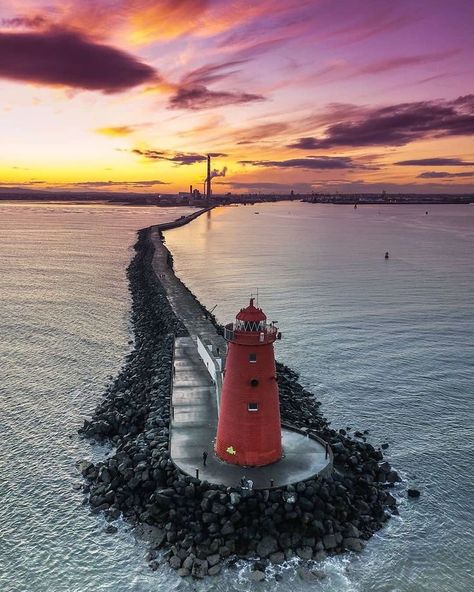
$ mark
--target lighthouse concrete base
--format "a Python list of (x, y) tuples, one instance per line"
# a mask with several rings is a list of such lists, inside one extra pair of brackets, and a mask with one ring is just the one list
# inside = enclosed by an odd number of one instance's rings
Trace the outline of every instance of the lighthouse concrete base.
[[(225, 463), (214, 455), (214, 441), (217, 424), (217, 407), (214, 386), (191, 338), (182, 337), (175, 340), (174, 373), (172, 400), (171, 442), (170, 451), (173, 462), (182, 472), (205, 481), (235, 487), (240, 486), (242, 478), (253, 481), (253, 488), (262, 489), (296, 483), (319, 475), (324, 476), (332, 471), (332, 454), (326, 454), (325, 446), (310, 434), (303, 434), (292, 429), (282, 429), (282, 441), (284, 456), (277, 462), (258, 468), (242, 467)], [(203, 461), (203, 452), (207, 452), (206, 465)]]

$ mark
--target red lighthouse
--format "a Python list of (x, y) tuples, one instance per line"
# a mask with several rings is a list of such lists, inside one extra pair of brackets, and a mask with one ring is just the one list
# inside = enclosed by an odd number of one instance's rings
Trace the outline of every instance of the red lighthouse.
[(266, 316), (261, 309), (254, 306), (254, 299), (251, 297), (249, 306), (238, 313), (235, 324), (226, 325), (225, 332), (228, 348), (222, 389), (215, 450), (218, 457), (229, 463), (245, 466), (263, 466), (279, 460), (282, 455), (279, 397), (273, 346), (273, 342), (280, 337), (277, 327), (273, 324), (268, 324)]

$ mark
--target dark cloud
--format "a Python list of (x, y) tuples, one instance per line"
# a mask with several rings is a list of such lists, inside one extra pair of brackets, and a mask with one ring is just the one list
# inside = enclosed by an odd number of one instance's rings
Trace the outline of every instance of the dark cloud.
[(461, 178), (472, 177), (474, 176), (474, 172), (465, 172), (453, 173), (437, 171), (428, 171), (430, 172), (425, 172), (418, 175), (418, 178), (431, 178), (429, 179), (436, 178)]
[(158, 185), (166, 185), (170, 183), (159, 180), (150, 180), (128, 181), (112, 181), (97, 181), (79, 182), (66, 184), (72, 186), (99, 187), (120, 186), (143, 187)]
[(131, 152), (137, 155), (142, 156), (148, 159), (153, 160), (157, 160), (164, 159), (166, 154), (166, 152), (149, 149), (144, 150), (138, 149), (132, 149)]
[(40, 28), (45, 26), (48, 22), (46, 18), (42, 15), (38, 15), (31, 17), (21, 15), (16, 17), (8, 18), (4, 18), (0, 20), (1, 26), (8, 28)]
[(164, 158), (167, 160), (180, 165), (189, 165), (193, 164), (207, 160), (207, 156), (191, 153), (177, 153), (173, 156)]
[(303, 158), (291, 159), (279, 161), (257, 160), (247, 160), (239, 161), (240, 164), (262, 167), (292, 168), (309, 169), (350, 169), (355, 168), (358, 166), (348, 157), (311, 156)]
[(289, 148), (294, 148), (307, 150), (311, 150), (319, 148), (318, 141), (313, 137), (300, 137), (297, 141), (293, 143), (288, 145)]
[(344, 120), (331, 124), (326, 128), (324, 138), (310, 137), (301, 138), (290, 146), (294, 148), (309, 149), (323, 149), (342, 146), (350, 146), (354, 147), (383, 145), (392, 146), (404, 145), (410, 142), (430, 137), (465, 136), (474, 134), (474, 95), (469, 95), (450, 101), (433, 101), (406, 103), (385, 107), (364, 109), (357, 114), (349, 111), (350, 115), (345, 119), (342, 111), (339, 116)]
[(241, 182), (229, 181), (227, 182), (217, 182), (216, 185), (227, 185), (233, 189), (240, 190), (245, 190), (255, 192), (263, 192), (288, 193), (292, 190), (299, 193), (310, 193), (314, 190), (310, 183), (300, 183), (290, 184), (266, 182)]
[(210, 90), (207, 85), (217, 82), (221, 82), (231, 77), (240, 71), (239, 67), (249, 60), (242, 59), (209, 64), (193, 70), (182, 76), (173, 95), (169, 98), (169, 107), (175, 109), (199, 110), (228, 105), (264, 100), (263, 96), (249, 93), (234, 91)]
[[(165, 151), (161, 151), (150, 149), (143, 150), (141, 149), (134, 149), (130, 152), (144, 157), (150, 160), (166, 160), (174, 163), (178, 165), (191, 165), (199, 162), (203, 162), (207, 160), (207, 155), (194, 153), (172, 153)], [(210, 156), (215, 158), (228, 156), (225, 153), (210, 153)]]
[(107, 93), (119, 92), (158, 78), (155, 70), (132, 56), (114, 47), (97, 43), (76, 32), (55, 29), (41, 32), (21, 32), (10, 33), (0, 32), (0, 77), (11, 80), (29, 82), (48, 85), (56, 85), (89, 90), (97, 90)]
[(462, 159), (458, 158), (426, 158), (424, 159), (414, 159), (395, 162), (394, 164), (398, 165), (407, 166), (451, 166), (473, 166), (474, 162), (470, 161), (466, 161)]
[(262, 95), (253, 94), (241, 92), (221, 91), (212, 91), (203, 85), (180, 86), (173, 96), (169, 99), (169, 107), (173, 109), (177, 109), (200, 110), (236, 104), (243, 104), (252, 102), (265, 100)]

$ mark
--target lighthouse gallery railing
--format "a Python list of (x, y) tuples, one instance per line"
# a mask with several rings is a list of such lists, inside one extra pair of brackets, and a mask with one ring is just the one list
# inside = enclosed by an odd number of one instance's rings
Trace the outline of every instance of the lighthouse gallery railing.
[(266, 336), (277, 336), (279, 330), (274, 324), (260, 323), (259, 322), (258, 329), (251, 331), (244, 331), (240, 328), (236, 328), (234, 324), (230, 323), (224, 327), (224, 338), (228, 341), (238, 338), (238, 335), (247, 335), (254, 333), (262, 333)]

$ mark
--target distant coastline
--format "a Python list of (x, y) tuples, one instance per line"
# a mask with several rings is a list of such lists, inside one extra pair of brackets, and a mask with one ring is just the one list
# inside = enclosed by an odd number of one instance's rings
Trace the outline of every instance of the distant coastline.
[(209, 201), (203, 198), (195, 199), (186, 194), (115, 193), (95, 192), (51, 192), (30, 190), (24, 191), (14, 190), (10, 192), (4, 188), (0, 188), (0, 202), (66, 203), (122, 205), (127, 206), (193, 206), (201, 208), (218, 205), (250, 204), (283, 201), (299, 201), (316, 204), (365, 205), (376, 205), (455, 204), (466, 205), (474, 202), (474, 194), (390, 194), (386, 193), (378, 194), (369, 193), (363, 194), (326, 194), (322, 193), (306, 194), (293, 193), (287, 194), (259, 194), (253, 193), (239, 194), (213, 195)]

